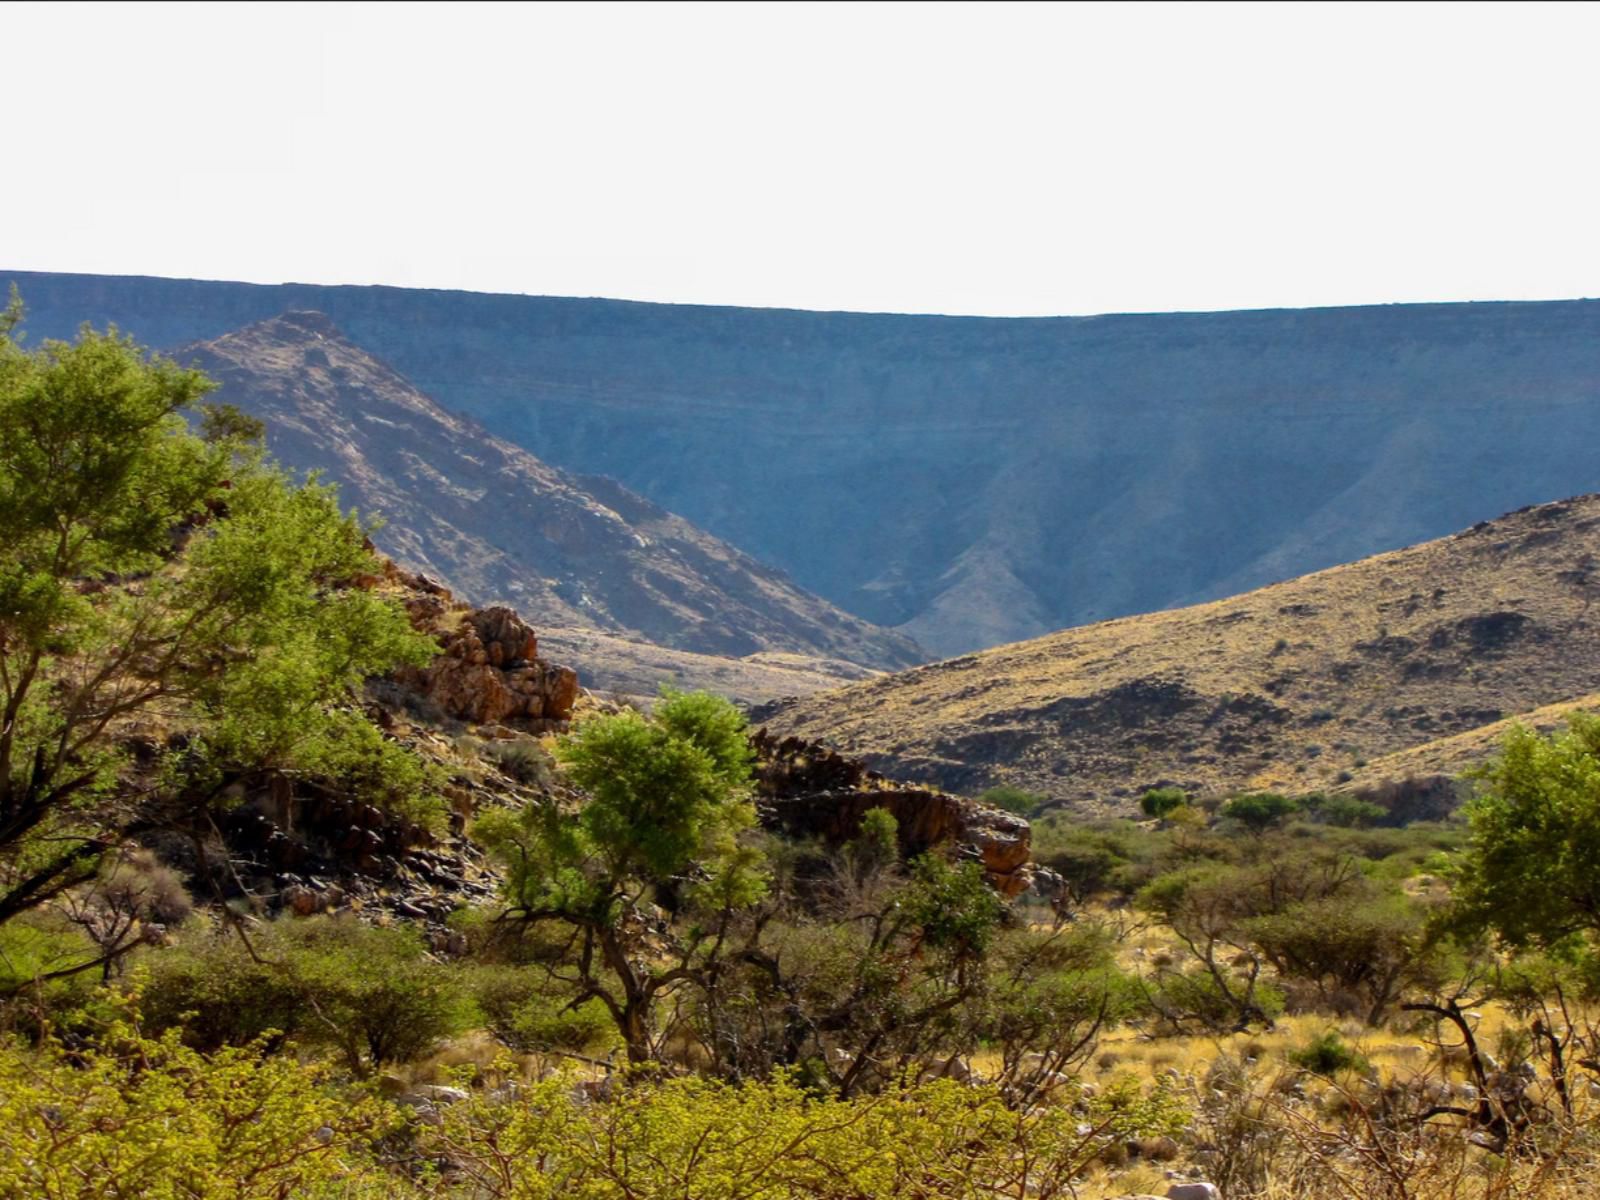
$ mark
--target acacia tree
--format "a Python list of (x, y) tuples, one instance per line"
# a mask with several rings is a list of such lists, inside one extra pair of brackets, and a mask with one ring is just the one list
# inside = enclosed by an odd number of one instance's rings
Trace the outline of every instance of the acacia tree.
[(1546, 738), (1520, 725), (1507, 734), (1500, 757), (1481, 771), (1478, 795), (1465, 807), (1470, 829), (1467, 846), (1456, 865), (1453, 881), (1460, 919), (1470, 928), (1493, 930), (1515, 947), (1585, 943), (1591, 952), (1600, 946), (1600, 717), (1574, 712), (1566, 732)]
[[(563, 923), (575, 932), (572, 964), (556, 970), (577, 989), (573, 1007), (595, 998), (604, 1003), (635, 1065), (655, 1058), (657, 1038), (653, 1017), (660, 999), (687, 982), (705, 983), (720, 964), (736, 915), (760, 899), (767, 887), (763, 856), (741, 837), (757, 823), (751, 792), (752, 752), (742, 716), (730, 703), (710, 694), (665, 692), (650, 718), (632, 711), (585, 721), (558, 743), (557, 756), (571, 781), (588, 794), (575, 811), (549, 796), (521, 809), (487, 814), (474, 825), (474, 833), (507, 868), (508, 917), (523, 923)], [(704, 918), (679, 938), (664, 919), (660, 903), (686, 909)]]
[(202, 374), (149, 355), (113, 330), (26, 350), (14, 335), (21, 309), (14, 298), (0, 326), (0, 627), (0, 924), (95, 877), (104, 854), (139, 817), (115, 790), (122, 761), (116, 737), (131, 721), (157, 718), (187, 733), (190, 747), (168, 776), (169, 793), (185, 793), (223, 760), (244, 766), (289, 762), (347, 768), (400, 755), (345, 703), (365, 677), (404, 662), (424, 662), (431, 649), (394, 604), (349, 582), (378, 568), (361, 523), (341, 513), (332, 489), (312, 481), (298, 487), (249, 443), (250, 422), (211, 409), (203, 438), (184, 419), (213, 386)]

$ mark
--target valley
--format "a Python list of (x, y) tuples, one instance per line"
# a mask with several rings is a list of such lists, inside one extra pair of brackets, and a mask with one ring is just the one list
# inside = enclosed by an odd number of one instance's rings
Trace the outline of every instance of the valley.
[(265, 286), (190, 280), (0, 271), (22, 291), (33, 336), (69, 337), (81, 321), (115, 322), (168, 351), (295, 310), (316, 310), (442, 405), (566, 472), (605, 476), (788, 574), (798, 586), (875, 625), (900, 629), (937, 659), (1128, 615), (1209, 601), (1450, 533), (1497, 513), (1595, 490), (1591, 446), (1600, 435), (1600, 302), (1492, 303), (1032, 319), (954, 318), (727, 308), (365, 287)]

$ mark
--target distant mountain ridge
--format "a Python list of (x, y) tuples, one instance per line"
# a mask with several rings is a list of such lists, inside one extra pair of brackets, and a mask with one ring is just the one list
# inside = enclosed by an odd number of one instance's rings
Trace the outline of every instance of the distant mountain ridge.
[(876, 624), (901, 628), (935, 654), (952, 654), (1121, 615), (1204, 601), (1450, 532), (1487, 514), (1593, 490), (1600, 480), (1591, 447), (1600, 441), (1600, 301), (1407, 306), (1020, 320), (717, 308), (363, 287), (281, 286), (6, 272), (21, 287), (35, 337), (114, 319), (150, 344), (173, 347), (294, 308), (317, 308), (441, 402), (568, 471), (604, 475), (786, 571), (803, 587)]
[(1078, 812), (1128, 812), (1148, 787), (1175, 784), (1202, 796), (1263, 789), (1297, 793), (1457, 769), (1492, 752), (1508, 718), (1522, 715), (1547, 728), (1569, 707), (1593, 707), (1600, 674), (1600, 494), (1523, 509), (1447, 537), (1214, 602), (1076, 628), (757, 710), (774, 732), (816, 740), (896, 778), (933, 783), (966, 795), (999, 783), (1025, 787)]
[[(569, 629), (587, 677), (604, 681), (607, 646), (626, 647), (635, 658), (647, 651), (623, 640), (640, 638), (687, 653), (648, 661), (634, 675), (644, 677), (652, 666), (670, 667), (656, 677), (695, 681), (706, 666), (692, 656), (761, 657), (758, 668), (786, 679), (802, 665), (794, 660), (825, 658), (887, 668), (919, 661), (919, 650), (904, 637), (874, 627), (797, 588), (786, 577), (606, 478), (577, 476), (551, 467), (465, 418), (447, 413), (395, 371), (346, 338), (325, 314), (295, 311), (180, 349), (175, 357), (203, 369), (222, 385), (215, 396), (265, 421), (269, 447), (279, 460), (299, 470), (319, 469), (340, 486), (342, 501), (386, 522), (377, 535), (379, 547), (410, 568), (422, 570), (474, 602), (509, 601), (562, 645), (561, 629)], [(828, 682), (839, 681), (842, 665), (825, 669)]]

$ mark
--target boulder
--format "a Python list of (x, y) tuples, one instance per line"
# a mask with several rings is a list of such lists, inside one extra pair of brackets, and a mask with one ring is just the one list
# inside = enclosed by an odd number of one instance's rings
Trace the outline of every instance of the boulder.
[(1221, 1195), (1216, 1186), (1207, 1181), (1173, 1183), (1168, 1189), (1166, 1194), (1167, 1200), (1221, 1200)]
[(459, 1103), (469, 1099), (469, 1093), (463, 1089), (451, 1086), (427, 1084), (419, 1084), (410, 1088), (410, 1094), (421, 1098), (435, 1105)]
[(414, 626), (438, 639), (441, 653), (426, 667), (402, 669), (395, 678), (425, 695), (448, 715), (480, 725), (512, 727), (538, 723), (541, 729), (569, 718), (580, 689), (576, 671), (538, 659), (536, 632), (512, 609), (499, 605), (470, 610), (454, 602), (449, 592), (420, 577), (398, 572), (394, 578), (409, 590), (406, 606)]

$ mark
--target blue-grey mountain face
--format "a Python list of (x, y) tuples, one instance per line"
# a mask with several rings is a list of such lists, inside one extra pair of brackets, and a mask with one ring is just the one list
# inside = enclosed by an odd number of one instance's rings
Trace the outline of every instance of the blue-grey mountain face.
[(935, 653), (954, 653), (1088, 621), (1212, 598), (1445, 533), (1515, 507), (1595, 489), (1600, 470), (1600, 301), (1488, 304), (1052, 319), (999, 319), (811, 313), (352, 287), (279, 286), (0, 272), (22, 288), (33, 336), (68, 334), (80, 321), (114, 321), (154, 346), (180, 346), (292, 308), (317, 308), (436, 398), (558, 466), (611, 477), (791, 573), (800, 584), (876, 623), (902, 627)]

